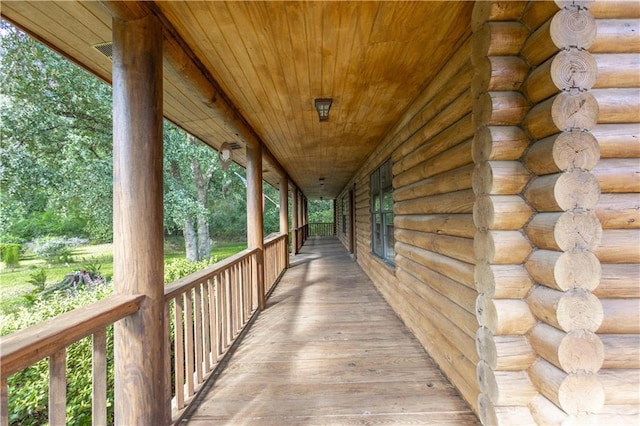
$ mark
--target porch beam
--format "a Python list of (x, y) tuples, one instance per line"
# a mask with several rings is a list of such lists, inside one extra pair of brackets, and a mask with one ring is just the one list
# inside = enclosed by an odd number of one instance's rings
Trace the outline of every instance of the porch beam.
[(169, 395), (165, 395), (164, 356), (165, 352), (164, 329), (163, 262), (163, 162), (162, 123), (163, 119), (162, 28), (156, 17), (147, 16), (129, 20), (113, 18), (113, 115), (114, 219), (114, 285), (116, 294), (144, 296), (139, 311), (115, 325), (115, 424), (164, 425), (170, 417)]
[(256, 144), (247, 145), (246, 150), (246, 154), (247, 166), (246, 170), (247, 178), (247, 240), (249, 249), (258, 249), (257, 260), (257, 284), (258, 308), (261, 312), (265, 307), (264, 267), (263, 262), (264, 247), (263, 222), (263, 192), (262, 169), (262, 143)]

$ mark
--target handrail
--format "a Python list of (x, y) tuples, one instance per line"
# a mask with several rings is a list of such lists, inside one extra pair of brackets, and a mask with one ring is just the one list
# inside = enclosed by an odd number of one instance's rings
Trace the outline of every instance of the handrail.
[(144, 297), (143, 295), (114, 295), (107, 298), (62, 314), (38, 324), (15, 332), (0, 338), (0, 425), (8, 424), (8, 377), (49, 356), (49, 424), (66, 424), (66, 347), (88, 336), (93, 335), (92, 364), (92, 416), (94, 424), (106, 424), (107, 414), (107, 375), (106, 352), (107, 343), (106, 328), (116, 322), (137, 312)]
[(43, 322), (7, 335), (0, 338), (0, 373), (3, 378), (11, 375), (31, 365), (40, 360), (56, 353), (73, 343), (92, 334), (97, 330), (104, 328), (138, 311), (140, 303), (145, 296), (139, 295), (114, 295), (88, 305), (75, 309)]
[(164, 295), (165, 301), (175, 297), (180, 294), (185, 292), (194, 287), (199, 282), (225, 269), (242, 261), (243, 259), (256, 253), (258, 249), (246, 249), (236, 254), (196, 272), (175, 281), (165, 286)]

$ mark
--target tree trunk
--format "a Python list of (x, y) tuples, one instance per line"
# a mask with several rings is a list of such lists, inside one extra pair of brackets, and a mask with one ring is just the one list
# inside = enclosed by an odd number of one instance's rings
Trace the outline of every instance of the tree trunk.
[[(208, 186), (214, 169), (209, 169), (206, 174), (203, 174), (200, 162), (195, 158), (191, 163), (194, 181), (196, 186), (197, 198), (202, 210), (197, 216), (197, 256), (198, 260), (209, 260), (211, 253), (211, 249), (209, 233), (209, 226), (206, 214), (207, 208), (207, 198)], [(189, 135), (190, 143), (197, 143), (193, 137)]]
[(185, 244), (186, 258), (189, 261), (193, 262), (198, 261), (197, 235), (192, 218), (187, 218), (184, 223), (183, 232)]
[(209, 260), (211, 256), (211, 246), (210, 241), (209, 226), (208, 221), (206, 216), (200, 213), (197, 218), (197, 246), (198, 260)]

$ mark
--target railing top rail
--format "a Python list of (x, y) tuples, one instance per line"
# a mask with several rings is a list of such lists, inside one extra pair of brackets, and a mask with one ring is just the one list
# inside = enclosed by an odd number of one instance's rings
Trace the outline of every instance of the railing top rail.
[(177, 280), (165, 286), (164, 296), (166, 302), (185, 292), (188, 291), (199, 283), (213, 276), (238, 263), (257, 252), (259, 249), (246, 249), (215, 264)]
[(92, 334), (96, 331), (132, 314), (139, 310), (139, 305), (145, 296), (139, 295), (114, 295), (86, 306), (75, 309), (43, 322), (0, 338), (0, 375), (5, 378), (31, 365), (36, 362), (57, 352), (77, 341)]
[(287, 237), (287, 234), (278, 234), (271, 236), (267, 237), (264, 241), (264, 246), (270, 245), (275, 243), (279, 240), (284, 239)]

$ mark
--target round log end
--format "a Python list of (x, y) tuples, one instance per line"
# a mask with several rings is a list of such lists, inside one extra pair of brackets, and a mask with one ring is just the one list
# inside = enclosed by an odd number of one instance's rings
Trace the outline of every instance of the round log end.
[(491, 229), (494, 222), (494, 213), (493, 202), (489, 196), (484, 195), (476, 198), (473, 208), (473, 219), (474, 223), (479, 230), (484, 230)]
[(559, 401), (563, 410), (567, 413), (575, 416), (586, 413), (597, 413), (604, 407), (605, 399), (605, 392), (602, 384), (595, 375), (579, 374), (571, 374), (561, 384), (558, 393)]
[(555, 201), (561, 209), (565, 211), (576, 208), (591, 209), (596, 206), (600, 195), (600, 187), (596, 177), (592, 174), (588, 172), (580, 170), (574, 170), (563, 174), (557, 179), (554, 190)]
[(561, 254), (556, 263), (554, 269), (555, 280), (561, 289), (566, 291), (573, 288), (577, 288), (589, 291), (594, 290), (599, 285), (602, 272), (602, 268), (600, 262), (593, 252), (587, 251), (582, 251), (570, 252), (570, 251)]
[(561, 90), (568, 90), (572, 89), (585, 90), (591, 89), (595, 85), (597, 74), (597, 63), (594, 57), (590, 53), (580, 50), (573, 49), (560, 51), (551, 62), (551, 78), (555, 86)]
[(604, 346), (602, 340), (594, 333), (589, 331), (579, 330), (568, 333), (562, 340), (558, 349), (558, 357), (561, 367), (565, 372), (572, 373), (579, 371), (583, 371), (591, 373), (595, 373), (602, 367), (604, 360)]
[(572, 169), (592, 170), (596, 165), (600, 157), (600, 150), (598, 142), (594, 136), (589, 132), (575, 131), (563, 132), (555, 139), (552, 150), (552, 156), (559, 169), (565, 171)]
[(593, 211), (570, 211), (564, 213), (559, 217), (554, 229), (554, 238), (559, 247), (562, 251), (577, 250), (575, 249), (591, 250), (599, 245), (602, 235), (602, 226), (596, 215)]
[(558, 302), (556, 313), (559, 325), (564, 331), (569, 332), (579, 330), (597, 331), (602, 323), (604, 316), (603, 308), (599, 299), (591, 293), (581, 290), (572, 290), (564, 294)]
[(576, 130), (590, 130), (594, 128), (598, 121), (599, 111), (598, 103), (594, 96), (589, 92), (576, 92), (562, 92), (555, 97), (552, 104), (551, 112), (553, 122), (557, 128), (563, 131)]
[(550, 29), (551, 38), (555, 45), (560, 49), (575, 47), (579, 49), (588, 49), (594, 42), (596, 38), (596, 22), (593, 16), (588, 10), (581, 8), (571, 8), (569, 9), (563, 9), (556, 13), (552, 19)]
[(497, 364), (497, 351), (493, 334), (491, 332), (488, 328), (484, 327), (480, 327), (476, 334), (476, 349), (479, 356), (481, 360), (485, 362), (489, 365), (491, 369), (495, 369)]

